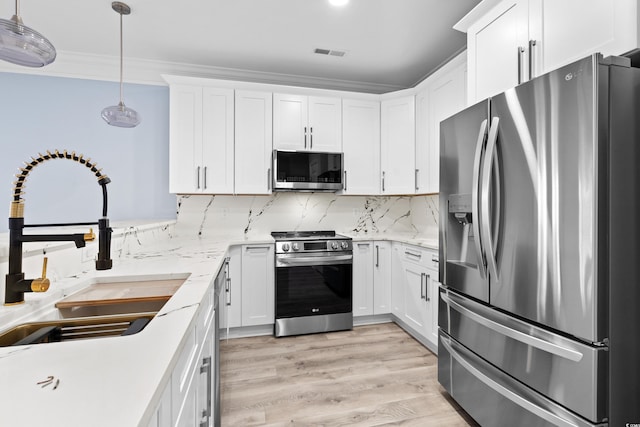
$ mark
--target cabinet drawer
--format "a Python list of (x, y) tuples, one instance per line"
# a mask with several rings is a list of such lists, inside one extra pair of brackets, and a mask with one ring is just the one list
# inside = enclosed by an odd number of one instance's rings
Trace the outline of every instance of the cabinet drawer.
[(423, 267), (427, 268), (431, 268), (431, 254), (426, 250), (420, 247), (411, 245), (403, 244), (401, 247), (401, 251), (400, 255), (405, 262), (410, 262)]

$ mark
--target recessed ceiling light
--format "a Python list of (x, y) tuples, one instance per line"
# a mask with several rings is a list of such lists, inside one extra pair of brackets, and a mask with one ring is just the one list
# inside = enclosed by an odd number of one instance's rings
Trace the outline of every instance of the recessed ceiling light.
[(345, 6), (347, 3), (348, 5), (349, 0), (329, 0), (329, 2), (332, 6), (336, 6), (338, 7)]

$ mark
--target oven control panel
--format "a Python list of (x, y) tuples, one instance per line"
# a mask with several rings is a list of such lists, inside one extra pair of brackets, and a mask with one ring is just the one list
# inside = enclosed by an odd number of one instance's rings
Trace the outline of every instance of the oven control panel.
[(276, 241), (276, 253), (294, 253), (317, 252), (325, 252), (348, 251), (352, 251), (352, 241), (348, 239), (341, 240), (313, 240), (307, 241), (303, 240), (297, 241)]

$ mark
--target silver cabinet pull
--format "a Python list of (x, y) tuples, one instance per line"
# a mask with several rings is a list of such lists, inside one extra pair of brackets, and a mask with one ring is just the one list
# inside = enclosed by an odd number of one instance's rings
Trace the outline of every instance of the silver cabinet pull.
[(196, 169), (196, 188), (199, 189), (200, 189), (200, 171), (201, 167), (199, 165)]
[(378, 268), (379, 266), (379, 245), (376, 245), (376, 260), (375, 267)]
[(405, 255), (414, 257), (418, 259), (421, 259), (422, 254), (420, 253), (414, 253), (407, 250), (405, 250)]
[(310, 149), (314, 148), (313, 147), (313, 127), (310, 127)]
[(251, 251), (263, 251), (271, 249), (271, 246), (246, 246), (245, 250), (248, 252)]
[(271, 168), (268, 168), (267, 173), (267, 189), (270, 190), (271, 190)]
[(201, 427), (205, 427), (209, 425), (210, 418), (212, 414), (212, 361), (212, 357), (208, 356), (202, 360), (202, 364), (200, 368), (200, 374), (207, 373), (207, 380), (206, 408), (202, 409), (202, 417), (205, 419), (199, 423)]
[(344, 191), (347, 191), (347, 172), (345, 169), (344, 174)]
[(382, 190), (384, 193), (385, 189), (385, 173), (383, 170), (382, 175)]
[(415, 169), (415, 190), (418, 191), (419, 189), (418, 177), (419, 169)]
[(522, 79), (524, 56), (525, 51), (524, 47), (518, 46), (517, 50), (518, 58), (517, 57), (518, 63), (518, 76), (517, 81), (518, 79), (518, 84), (521, 84), (523, 81), (523, 77)]
[(206, 191), (207, 187), (207, 169), (206, 165), (203, 169), (203, 187)]
[(304, 127), (304, 147), (306, 150), (307, 146), (307, 127)]
[(425, 273), (421, 273), (421, 280), (420, 285), (421, 295), (421, 299), (425, 299), (424, 284)]
[(428, 302), (430, 301), (429, 292), (429, 284), (431, 279), (430, 278), (430, 274), (426, 274), (425, 289), (426, 301)]
[(535, 70), (534, 65), (534, 49), (537, 44), (537, 40), (529, 40), (529, 79), (535, 78), (534, 73)]

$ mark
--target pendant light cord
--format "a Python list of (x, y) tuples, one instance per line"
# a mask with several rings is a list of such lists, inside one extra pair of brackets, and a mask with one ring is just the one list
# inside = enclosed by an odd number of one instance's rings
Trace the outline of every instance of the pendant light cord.
[(120, 105), (124, 105), (123, 102), (123, 16), (122, 12), (119, 13), (120, 17)]
[(15, 3), (15, 8), (16, 12), (15, 15), (19, 17), (20, 16), (19, 13), (19, 0), (16, 0)]

